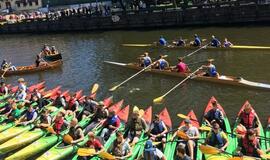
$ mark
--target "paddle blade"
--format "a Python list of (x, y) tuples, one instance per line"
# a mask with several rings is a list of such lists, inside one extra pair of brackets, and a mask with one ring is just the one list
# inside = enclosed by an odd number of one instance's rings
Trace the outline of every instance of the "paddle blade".
[(154, 104), (160, 104), (164, 101), (164, 97), (162, 95), (161, 97), (155, 98), (153, 101)]
[(177, 134), (177, 136), (184, 140), (188, 140), (189, 138), (186, 133), (185, 133), (182, 131), (178, 131)]
[(71, 143), (73, 140), (73, 138), (68, 134), (67, 134), (63, 136), (63, 141), (68, 144), (72, 144)]
[(48, 133), (56, 134), (56, 133), (53, 128), (54, 127), (49, 127), (46, 129)]
[(127, 105), (127, 106), (117, 113), (117, 114), (121, 120), (125, 122), (125, 124), (128, 120), (129, 110), (129, 105)]
[(152, 122), (152, 106), (148, 107), (144, 112), (144, 113), (143, 117), (145, 121), (149, 124)]
[(99, 157), (103, 159), (114, 160), (115, 158), (115, 157), (107, 152), (103, 151), (104, 152), (100, 152), (98, 155)]
[(200, 145), (199, 147), (200, 151), (204, 154), (216, 154), (220, 153), (219, 149), (211, 146), (205, 145)]
[(91, 93), (92, 94), (96, 93), (99, 88), (99, 84), (95, 83), (92, 88)]
[(153, 142), (153, 145), (156, 146), (162, 143), (163, 142)]
[(119, 87), (117, 86), (115, 86), (110, 89), (108, 90), (112, 92), (114, 91)]
[(142, 117), (144, 116), (144, 111), (145, 110), (141, 109), (139, 111), (139, 116)]
[(198, 129), (202, 131), (207, 131), (207, 132), (211, 131), (211, 127), (205, 126), (203, 126)]
[(183, 114), (177, 114), (178, 117), (184, 119), (189, 119), (191, 118)]
[(243, 160), (243, 157), (232, 157), (227, 160)]
[(166, 107), (159, 113), (159, 115), (160, 119), (170, 128), (172, 128), (172, 124), (170, 116), (168, 111)]
[(77, 152), (78, 155), (81, 156), (91, 156), (95, 154), (96, 153), (95, 149), (87, 148), (79, 148)]
[(270, 155), (268, 154), (261, 154), (261, 156), (260, 154), (261, 158), (266, 159), (270, 159)]
[(139, 112), (139, 108), (136, 106), (133, 107), (133, 112)]

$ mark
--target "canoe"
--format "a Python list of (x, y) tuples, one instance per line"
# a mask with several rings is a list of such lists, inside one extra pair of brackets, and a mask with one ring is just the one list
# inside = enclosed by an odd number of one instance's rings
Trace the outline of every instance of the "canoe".
[[(61, 66), (63, 62), (61, 60), (57, 60), (59, 61), (49, 62), (46, 64), (42, 65), (38, 67), (35, 66), (35, 64), (28, 66), (21, 66), (15, 67), (18, 69), (15, 71), (10, 71), (10, 70), (5, 73), (6, 76), (11, 75), (17, 75), (30, 73), (42, 71), (53, 69)], [(0, 74), (2, 74), (5, 72), (2, 70), (0, 70)]]
[[(253, 88), (259, 89), (270, 90), (270, 84), (267, 84), (249, 81), (244, 79), (245, 78), (241, 78), (230, 76), (221, 75), (219, 78), (213, 77), (199, 76), (195, 76), (191, 79), (193, 80), (204, 81), (216, 83), (231, 85), (238, 86)], [(189, 75), (188, 74), (175, 72), (173, 71), (168, 70), (150, 69), (152, 70), (147, 70), (147, 72), (160, 74), (169, 75), (167, 76), (181, 77), (185, 78)], [(106, 63), (123, 67), (136, 70), (142, 70), (143, 68), (144, 67), (140, 67), (135, 63), (121, 63), (109, 61), (103, 61)]]
[[(225, 129), (226, 127), (225, 133), (231, 133), (231, 129), (229, 121), (227, 116), (222, 106), (218, 103), (218, 109), (223, 112), (224, 119)], [(222, 160), (226, 160), (231, 157), (230, 155), (226, 154), (219, 154), (215, 155), (204, 155), (206, 160), (213, 160), (217, 159)], [(208, 112), (208, 111), (212, 109), (212, 101), (218, 101), (214, 98), (216, 97), (211, 97), (206, 107), (205, 106), (204, 115)], [(233, 152), (235, 147), (234, 148), (233, 144), (229, 144), (229, 145), (226, 150), (227, 152), (231, 153)], [(208, 132), (204, 131), (200, 133), (202, 134), (201, 135), (203, 139), (203, 142), (207, 136)], [(231, 134), (227, 134), (229, 142), (229, 143), (232, 142), (233, 137), (232, 136)], [(202, 126), (206, 126), (206, 123), (203, 119), (202, 124)]]
[(53, 61), (62, 60), (62, 55), (60, 52), (59, 54), (47, 55), (44, 56), (44, 60), (49, 61)]
[[(236, 121), (235, 122), (233, 130), (233, 133), (236, 134), (236, 128), (238, 124), (239, 123), (236, 123), (239, 119), (240, 114), (243, 110), (246, 104), (250, 104), (247, 100), (241, 108), (238, 114), (237, 115)], [(252, 108), (252, 109), (257, 117), (259, 123), (260, 135), (258, 136), (265, 137), (265, 133), (260, 120), (255, 111), (253, 107)], [(261, 139), (260, 140), (260, 145), (262, 150), (265, 151), (266, 149), (266, 141)], [(233, 141), (235, 147), (234, 150), (236, 149), (238, 145), (238, 141), (237, 138), (234, 138)]]
[(266, 134), (265, 135), (268, 140), (266, 145), (267, 149), (270, 149), (270, 117), (268, 117), (268, 122), (266, 128)]
[[(155, 43), (151, 43), (153, 44), (122, 44), (122, 46), (127, 47), (155, 47), (169, 49), (197, 49), (200, 47), (189, 46), (191, 45), (182, 46), (170, 45), (164, 46), (158, 45)], [(265, 50), (269, 50), (270, 48), (270, 46), (258, 46), (242, 45), (234, 45), (230, 47), (213, 47), (209, 46), (205, 49), (221, 50), (225, 50), (240, 49), (250, 49)]]

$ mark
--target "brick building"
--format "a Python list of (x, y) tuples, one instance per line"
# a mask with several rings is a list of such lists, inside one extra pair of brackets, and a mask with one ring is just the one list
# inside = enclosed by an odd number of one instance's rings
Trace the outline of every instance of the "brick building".
[(42, 0), (0, 0), (0, 11), (7, 9), (9, 9), (13, 11), (17, 11), (30, 10), (34, 10), (39, 8), (42, 7)]

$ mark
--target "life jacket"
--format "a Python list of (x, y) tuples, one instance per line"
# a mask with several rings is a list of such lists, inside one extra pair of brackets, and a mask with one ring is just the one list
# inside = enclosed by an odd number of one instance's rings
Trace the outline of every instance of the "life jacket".
[(119, 144), (117, 141), (118, 140), (115, 140), (113, 146), (114, 146), (112, 150), (113, 155), (116, 156), (121, 157), (126, 155), (126, 153), (123, 154), (123, 150), (124, 142), (123, 142)]
[(63, 106), (61, 99), (65, 97), (59, 96), (55, 99), (54, 105), (57, 107), (59, 107)]
[(118, 117), (117, 115), (116, 115), (112, 117), (107, 119), (107, 125), (115, 125), (116, 121), (117, 123)]
[(164, 59), (160, 59), (159, 62), (159, 69), (165, 69), (166, 66), (167, 68), (167, 64), (165, 60)]
[(196, 37), (194, 41), (194, 46), (200, 46), (201, 45), (201, 41), (199, 37)]
[(75, 140), (80, 138), (79, 135), (76, 134), (76, 133), (78, 129), (82, 129), (82, 127), (81, 126), (77, 126), (75, 127), (70, 127), (69, 132), (68, 134)]
[(211, 131), (210, 139), (209, 144), (210, 145), (215, 147), (220, 148), (224, 146), (224, 142), (222, 137), (221, 134), (222, 133), (224, 132), (220, 131), (216, 134), (214, 131)]
[(245, 136), (242, 140), (242, 146), (243, 146), (245, 151), (247, 152), (242, 154), (244, 154), (248, 156), (253, 156), (255, 152), (256, 153), (257, 152), (255, 148), (257, 147), (257, 138), (253, 138), (255, 139), (252, 141), (249, 140), (247, 136)]
[(156, 135), (162, 133), (165, 129), (163, 126), (163, 121), (159, 121), (158, 123), (155, 122), (153, 123), (154, 127), (151, 132), (151, 133)]
[(217, 74), (216, 67), (212, 64), (211, 64), (208, 70), (208, 74), (212, 77), (216, 76)]
[(144, 66), (145, 67), (146, 67), (150, 65), (151, 63), (151, 58), (147, 56), (148, 57), (144, 57), (144, 62), (143, 60)]
[(69, 101), (68, 105), (68, 109), (74, 111), (75, 109), (75, 104), (77, 100), (75, 99), (77, 98), (73, 98)]
[(34, 109), (32, 112), (27, 111), (26, 113), (26, 117), (27, 121), (31, 120), (36, 112)]
[(214, 38), (211, 42), (211, 46), (217, 47), (220, 46), (220, 41), (218, 39)]
[(54, 123), (53, 128), (57, 134), (60, 134), (61, 130), (62, 132), (64, 121), (62, 117), (61, 119), (55, 120)]
[(252, 111), (248, 114), (247, 114), (244, 112), (242, 112), (240, 116), (244, 124), (243, 125), (248, 129), (253, 128), (253, 122), (255, 119), (255, 115), (253, 111)]

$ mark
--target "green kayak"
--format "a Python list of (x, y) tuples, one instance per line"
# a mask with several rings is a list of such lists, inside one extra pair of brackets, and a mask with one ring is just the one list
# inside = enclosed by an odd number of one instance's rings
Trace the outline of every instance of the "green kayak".
[(132, 156), (127, 159), (130, 160), (134, 160), (138, 157), (141, 150), (142, 149), (144, 148), (144, 145), (146, 141), (148, 138), (149, 137), (145, 136), (144, 131), (141, 135), (141, 136), (138, 141), (135, 145), (136, 146), (131, 147), (132, 151)]
[[(231, 155), (225, 154), (207, 155), (208, 154), (204, 155), (206, 160), (217, 160), (215, 159), (222, 160), (226, 160), (231, 157)], [(225, 129), (226, 127), (225, 133), (231, 133), (231, 129), (229, 121), (224, 110), (222, 106), (218, 103), (218, 109), (223, 112), (224, 119)], [(229, 145), (226, 150), (226, 152), (232, 153), (233, 152), (235, 147), (233, 143), (231, 143), (230, 142), (232, 142), (234, 137), (233, 138), (232, 134), (227, 134), (230, 145), (229, 143)], [(205, 114), (210, 110), (212, 109), (212, 101), (218, 101), (214, 98), (216, 97), (211, 97), (211, 98), (208, 103), (205, 109), (204, 114)], [(202, 133), (201, 131), (201, 136), (203, 139), (204, 141), (207, 136), (208, 132), (204, 131)], [(206, 122), (204, 120), (202, 123), (202, 126), (206, 126)]]
[(268, 123), (266, 129), (266, 135), (265, 135), (268, 140), (267, 139), (267, 144), (266, 145), (267, 149), (270, 149), (270, 116), (268, 119)]

